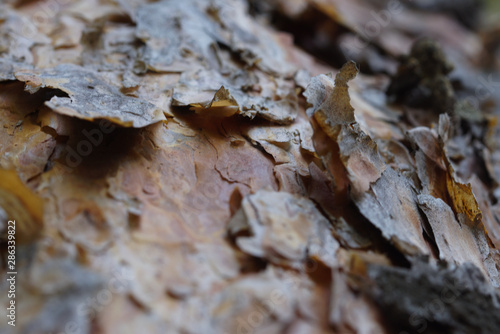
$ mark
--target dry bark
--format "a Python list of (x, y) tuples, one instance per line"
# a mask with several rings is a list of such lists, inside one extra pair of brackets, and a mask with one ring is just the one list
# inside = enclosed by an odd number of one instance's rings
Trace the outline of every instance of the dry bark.
[[(438, 1), (433, 8), (419, 2), (347, 0), (162, 0), (158, 1), (134, 0), (11, 0), (0, 3), (0, 243), (3, 259), (7, 249), (7, 220), (17, 220), (17, 327), (0, 322), (1, 333), (283, 333), (500, 333), (500, 149), (497, 135), (498, 100), (495, 83), (481, 87), (483, 65), (495, 74), (499, 66), (486, 54), (495, 52), (496, 38), (485, 30), (483, 39), (473, 15), (465, 17), (471, 2)], [(365, 28), (369, 22), (379, 23), (381, 33), (368, 35)], [(0, 303), (7, 304), (7, 285), (1, 284)], [(467, 97), (477, 97), (481, 89), (480, 105), (472, 105)], [(418, 40), (423, 35), (438, 41)], [(4, 260), (1, 274), (8, 271)]]

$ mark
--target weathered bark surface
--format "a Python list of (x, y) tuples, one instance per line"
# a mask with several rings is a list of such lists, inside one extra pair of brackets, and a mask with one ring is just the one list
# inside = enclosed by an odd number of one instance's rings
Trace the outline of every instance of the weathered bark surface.
[[(497, 134), (498, 96), (497, 28), (479, 25), (480, 11), (468, 1), (413, 2), (349, 0), (157, 0), (7, 0), (0, 4), (0, 239), (3, 275), (7, 272), (7, 220), (16, 219), (17, 327), (10, 326), (2, 314), (0, 333), (487, 333), (500, 334), (500, 151)], [(7, 286), (2, 278), (0, 303), (7, 306)]]

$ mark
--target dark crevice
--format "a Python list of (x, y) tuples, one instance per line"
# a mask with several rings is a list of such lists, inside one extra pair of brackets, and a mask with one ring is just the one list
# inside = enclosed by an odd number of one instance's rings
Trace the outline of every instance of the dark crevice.
[(288, 17), (276, 10), (272, 10), (267, 13), (267, 17), (270, 22), (276, 29), (289, 33), (294, 37), (294, 41), (297, 46), (321, 61), (336, 68), (340, 68), (347, 60), (340, 47), (339, 39), (342, 34), (349, 32), (349, 30), (335, 22), (323, 12), (312, 6), (310, 6), (298, 16), (293, 18)]
[[(321, 62), (335, 68), (341, 68), (348, 60), (354, 60), (359, 66), (361, 72), (367, 74), (384, 73), (389, 74), (395, 70), (395, 64), (388, 64), (394, 61), (392, 56), (388, 55), (382, 48), (359, 36), (347, 27), (337, 22), (314, 5), (310, 5), (299, 14), (293, 17), (285, 15), (275, 6), (261, 0), (251, 0), (250, 5), (250, 14), (260, 19), (267, 21), (278, 30), (291, 34), (294, 38), (295, 45)], [(362, 45), (362, 50), (358, 50), (358, 44)]]
[(26, 115), (35, 113), (43, 106), (46, 101), (50, 101), (54, 97), (64, 97), (69, 98), (69, 95), (62, 90), (49, 88), (40, 88), (33, 93), (26, 91), (27, 86), (24, 82), (18, 81), (6, 81), (0, 83), (0, 90), (3, 95), (8, 96), (8, 101), (6, 97), (5, 102), (13, 106), (12, 111), (16, 112), (24, 117)]

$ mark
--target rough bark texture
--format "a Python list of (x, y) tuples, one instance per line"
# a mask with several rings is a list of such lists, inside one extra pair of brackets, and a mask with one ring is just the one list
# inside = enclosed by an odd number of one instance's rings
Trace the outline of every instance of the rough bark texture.
[[(17, 319), (14, 328), (1, 315), (0, 333), (283, 333), (287, 334), (318, 333), (500, 333), (500, 154), (497, 119), (500, 109), (498, 74), (498, 27), (486, 25), (480, 1), (427, 1), (309, 0), (79, 0), (5, 0), (0, 5), (0, 241), (3, 277), (7, 270), (7, 220), (16, 219)], [(7, 282), (2, 278), (0, 304), (8, 305)]]

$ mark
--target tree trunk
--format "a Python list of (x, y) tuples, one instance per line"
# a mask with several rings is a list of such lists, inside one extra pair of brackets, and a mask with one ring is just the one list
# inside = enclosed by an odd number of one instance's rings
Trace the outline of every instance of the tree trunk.
[(427, 1), (307, 0), (159, 0), (7, 0), (0, 5), (0, 236), (2, 280), (0, 298), (5, 314), (0, 324), (0, 333), (400, 333), (500, 333), (500, 152), (497, 133), (498, 95), (497, 27), (487, 14), (490, 6), (479, 1)]

